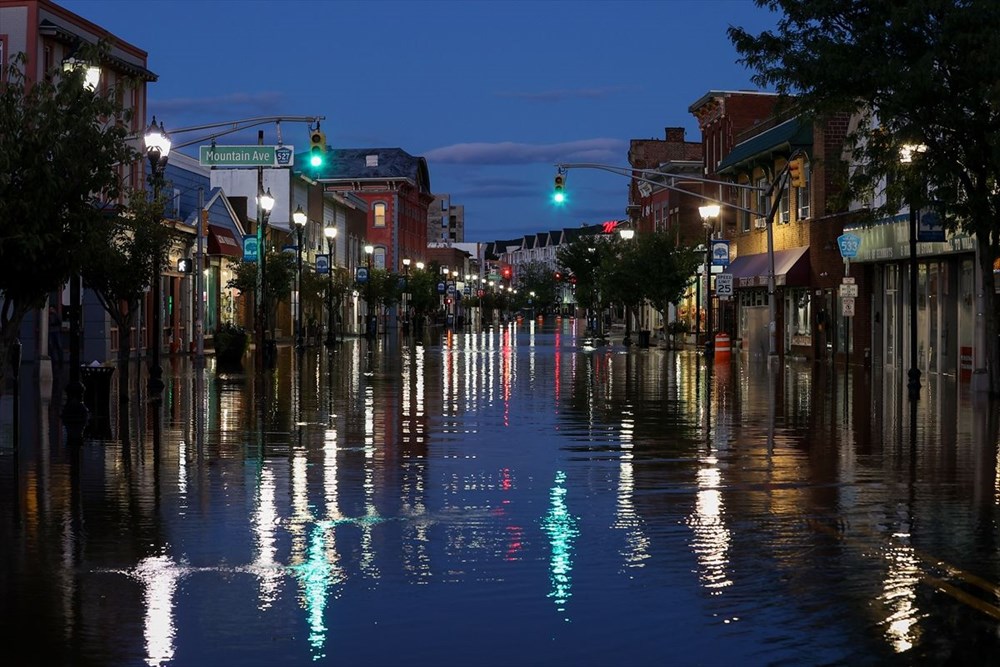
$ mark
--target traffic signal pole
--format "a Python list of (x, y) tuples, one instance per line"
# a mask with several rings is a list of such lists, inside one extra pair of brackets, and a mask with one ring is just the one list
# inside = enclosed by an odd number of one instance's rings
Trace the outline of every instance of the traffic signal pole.
[[(805, 152), (796, 149), (790, 156), (784, 167), (763, 191), (766, 198), (771, 200), (766, 213), (726, 202), (719, 201), (701, 193), (681, 188), (663, 181), (672, 179), (672, 175), (648, 169), (637, 169), (597, 163), (560, 163), (556, 165), (560, 175), (573, 168), (594, 169), (605, 171), (663, 188), (675, 191), (760, 217), (766, 217), (768, 265), (769, 343), (769, 357), (777, 356), (777, 341), (773, 228), (773, 221), (780, 203), (780, 198), (773, 198), (775, 191), (781, 192), (789, 180), (792, 171), (797, 187), (804, 179), (804, 166)], [(760, 192), (761, 188), (754, 186), (686, 175), (683, 180)], [(654, 180), (648, 176), (659, 176), (662, 180)]]

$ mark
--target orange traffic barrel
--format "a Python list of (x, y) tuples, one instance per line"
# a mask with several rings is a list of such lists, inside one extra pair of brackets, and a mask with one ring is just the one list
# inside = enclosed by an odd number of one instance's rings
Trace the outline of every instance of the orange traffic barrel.
[(716, 361), (729, 361), (731, 354), (731, 342), (728, 334), (721, 332), (715, 335), (714, 350), (714, 357)]

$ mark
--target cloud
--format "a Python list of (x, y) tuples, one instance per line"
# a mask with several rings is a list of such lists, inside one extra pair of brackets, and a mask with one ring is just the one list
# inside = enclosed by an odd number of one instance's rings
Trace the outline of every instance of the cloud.
[(603, 99), (626, 93), (637, 92), (637, 87), (615, 86), (609, 87), (554, 90), (533, 92), (519, 91), (508, 91), (496, 93), (497, 97), (517, 99), (535, 102), (556, 102), (580, 99)]
[(628, 150), (628, 142), (614, 138), (596, 138), (563, 143), (542, 145), (510, 142), (490, 143), (464, 143), (441, 147), (426, 151), (422, 154), (429, 162), (442, 164), (491, 165), (554, 164), (558, 162), (587, 161), (594, 162), (617, 163)]

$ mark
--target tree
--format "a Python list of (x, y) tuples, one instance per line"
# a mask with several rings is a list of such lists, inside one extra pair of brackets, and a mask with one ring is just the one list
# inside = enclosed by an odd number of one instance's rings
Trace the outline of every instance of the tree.
[(558, 307), (556, 282), (553, 271), (543, 262), (530, 262), (519, 267), (517, 279), (519, 295), (525, 303), (529, 297), (530, 292), (535, 292), (535, 297), (531, 300), (537, 311), (543, 311), (550, 308)]
[[(818, 0), (756, 0), (758, 6), (785, 12), (775, 29), (753, 35), (740, 28), (730, 28), (729, 35), (747, 66), (756, 71), (755, 83), (795, 97), (796, 104), (808, 115), (822, 117), (837, 113), (859, 113), (860, 121), (846, 141), (856, 166), (847, 179), (845, 195), (858, 197), (884, 184), (885, 204), (872, 210), (872, 217), (893, 216), (907, 198), (915, 205), (939, 206), (947, 228), (960, 230), (976, 238), (983, 285), (987, 368), (991, 393), (1000, 393), (1000, 314), (996, 306), (994, 263), (1000, 255), (1000, 106), (996, 91), (1000, 73), (1000, 4), (990, 0), (936, 0), (827, 2)], [(899, 161), (903, 144), (927, 146), (920, 158), (904, 168)]]
[[(119, 166), (137, 160), (137, 155), (127, 142), (131, 113), (119, 104), (120, 88), (91, 91), (84, 86), (82, 71), (62, 72), (55, 70), (39, 80), (30, 82), (24, 73), (26, 60), (22, 54), (15, 54), (3, 69), (7, 80), (0, 85), (0, 258), (0, 382), (6, 376), (9, 350), (27, 313), (42, 307), (48, 295), (59, 289), (79, 267), (87, 236), (104, 223), (105, 202), (116, 202), (123, 190)], [(83, 58), (97, 62), (104, 47), (86, 49)]]
[[(271, 338), (275, 338), (276, 319), (275, 317), (279, 304), (288, 300), (291, 294), (297, 269), (296, 258), (293, 254), (272, 249), (267, 251), (264, 288), (265, 300), (265, 329), (270, 332)], [(237, 289), (246, 294), (255, 294), (257, 279), (257, 263), (241, 260), (233, 265), (233, 278), (227, 283), (227, 287)]]
[(571, 275), (576, 279), (575, 298), (578, 305), (591, 310), (602, 310), (607, 294), (600, 290), (604, 284), (606, 271), (610, 269), (613, 263), (603, 261), (606, 255), (611, 256), (614, 252), (610, 236), (596, 235), (589, 235), (580, 237), (557, 250), (557, 260), (562, 271)]
[(166, 259), (171, 241), (172, 231), (161, 223), (165, 197), (150, 202), (142, 190), (130, 192), (129, 207), (118, 211), (93, 227), (86, 247), (83, 252), (82, 271), (83, 281), (96, 295), (105, 310), (118, 327), (119, 339), (117, 358), (120, 414), (123, 422), (128, 409), (128, 377), (131, 355), (131, 333), (141, 307), (145, 290), (150, 284), (156, 266), (161, 265)]
[(652, 304), (666, 323), (667, 307), (680, 301), (690, 284), (698, 266), (702, 261), (702, 254), (690, 246), (679, 246), (672, 234), (664, 231), (650, 234), (642, 234), (636, 237), (637, 242), (635, 263), (632, 270), (639, 270), (636, 285), (640, 287), (642, 298)]

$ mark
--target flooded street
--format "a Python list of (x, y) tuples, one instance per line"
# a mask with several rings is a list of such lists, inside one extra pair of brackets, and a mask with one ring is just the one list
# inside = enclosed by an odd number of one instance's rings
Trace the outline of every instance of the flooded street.
[(927, 377), (915, 416), (906, 397), (905, 376), (790, 361), (786, 365), (712, 364), (693, 352), (586, 345), (581, 323), (566, 320), (426, 338), (420, 345), (387, 337), (370, 350), (365, 340), (348, 340), (334, 350), (280, 348), (278, 368), (261, 382), (249, 374), (195, 371), (185, 358), (166, 365), (162, 408), (139, 402), (128, 439), (90, 440), (79, 450), (65, 446), (58, 414), (63, 399), (58, 384), (51, 402), (23, 377), (19, 443), (11, 437), (11, 397), (4, 395), (0, 479), (0, 594), (5, 642), (23, 655), (15, 665), (342, 665), (989, 664), (1000, 657), (1000, 480), (996, 409), (953, 378)]

